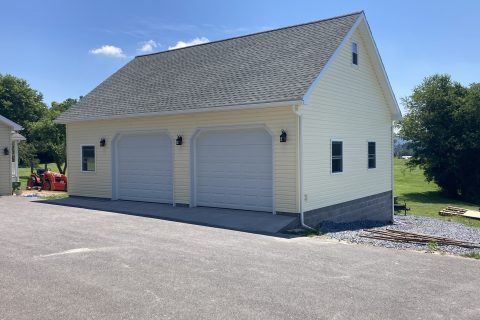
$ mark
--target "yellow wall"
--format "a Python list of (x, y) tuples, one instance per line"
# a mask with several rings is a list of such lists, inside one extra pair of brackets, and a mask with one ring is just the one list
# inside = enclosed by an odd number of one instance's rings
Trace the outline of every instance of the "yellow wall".
[[(281, 212), (298, 212), (297, 149), (297, 117), (292, 111), (291, 107), (257, 109), (217, 112), (197, 113), (111, 120), (102, 120), (67, 124), (67, 150), (70, 195), (112, 198), (111, 142), (117, 133), (128, 130), (167, 130), (173, 140), (179, 134), (183, 136), (183, 146), (174, 146), (174, 190), (176, 203), (188, 204), (190, 200), (190, 138), (198, 128), (221, 126), (264, 125), (274, 134), (274, 166), (275, 210)], [(82, 144), (91, 144), (96, 145), (96, 172), (81, 172), (81, 158), (80, 152)], [(278, 136), (283, 128), (288, 132), (288, 143), (280, 143)], [(106, 147), (100, 149), (99, 142), (102, 137), (106, 138)]]
[[(304, 193), (307, 198), (304, 211), (311, 210), (391, 190), (391, 123), (392, 116), (372, 64), (372, 57), (367, 54), (367, 45), (371, 45), (364, 28), (365, 24), (361, 24), (330, 66), (326, 71), (317, 88), (314, 89), (307, 105), (303, 107), (304, 118)], [(344, 173), (331, 175), (330, 141), (334, 138), (343, 140)], [(368, 169), (367, 144), (369, 140), (376, 141), (377, 169)], [(358, 67), (351, 64), (351, 45), (353, 40), (358, 43), (359, 63)]]
[[(7, 195), (11, 194), (11, 159), (11, 134), (12, 128), (7, 126), (0, 122), (0, 195)], [(10, 155), (4, 155), (4, 148), (7, 147), (10, 151)]]

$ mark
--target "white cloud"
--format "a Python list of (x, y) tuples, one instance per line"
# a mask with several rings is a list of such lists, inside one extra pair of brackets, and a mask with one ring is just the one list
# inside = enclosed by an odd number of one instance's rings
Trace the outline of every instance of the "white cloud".
[(201, 44), (209, 42), (209, 41), (210, 40), (205, 37), (198, 37), (196, 38), (195, 38), (190, 41), (185, 42), (183, 41), (178, 41), (175, 46), (172, 46), (167, 49), (170, 50), (182, 48), (190, 46), (195, 45)]
[(122, 58), (126, 56), (121, 48), (110, 45), (103, 45), (102, 47), (93, 49), (90, 50), (90, 53), (97, 55), (102, 55), (112, 57)]
[(153, 40), (148, 40), (150, 41), (143, 42), (141, 48), (140, 48), (137, 50), (141, 53), (149, 53), (153, 52), (154, 48), (155, 48), (159, 45)]

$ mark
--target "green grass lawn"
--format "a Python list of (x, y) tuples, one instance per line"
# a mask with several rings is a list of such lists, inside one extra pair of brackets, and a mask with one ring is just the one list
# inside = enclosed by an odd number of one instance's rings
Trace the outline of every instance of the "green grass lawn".
[(449, 217), (443, 217), (438, 214), (439, 211), (449, 205), (470, 209), (478, 210), (480, 204), (476, 204), (468, 203), (449, 198), (442, 194), (438, 187), (434, 182), (430, 183), (426, 182), (422, 170), (418, 168), (411, 170), (405, 166), (406, 160), (399, 159), (395, 159), (394, 177), (395, 181), (395, 195), (398, 196), (399, 202), (406, 202), (411, 209), (408, 214), (432, 217), (452, 221), (457, 221), (469, 226), (480, 227), (480, 220), (476, 220), (467, 218), (453, 216)]

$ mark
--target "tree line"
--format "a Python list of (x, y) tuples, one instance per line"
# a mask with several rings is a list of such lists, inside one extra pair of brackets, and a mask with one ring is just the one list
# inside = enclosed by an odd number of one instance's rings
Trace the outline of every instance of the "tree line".
[(427, 181), (434, 181), (444, 192), (453, 197), (460, 197), (466, 200), (478, 203), (480, 198), (480, 83), (474, 83), (468, 86), (464, 86), (458, 82), (452, 80), (449, 75), (435, 75), (426, 78), (421, 84), (414, 88), (412, 95), (402, 100), (407, 112), (398, 125), (400, 137), (408, 141), (413, 156), (407, 164), (412, 167), (418, 166), (422, 168)]
[(21, 125), (24, 129), (21, 133), (28, 140), (19, 144), (19, 164), (25, 166), (30, 166), (32, 169), (40, 163), (44, 164), (55, 163), (59, 172), (63, 174), (66, 172), (66, 132), (65, 125), (53, 123), (54, 119), (61, 113), (66, 110), (78, 101), (70, 98), (60, 102), (52, 102), (50, 108), (43, 100), (43, 95), (38, 91), (30, 87), (27, 81), (8, 74), (4, 75), (0, 74), (0, 114), (9, 119)]

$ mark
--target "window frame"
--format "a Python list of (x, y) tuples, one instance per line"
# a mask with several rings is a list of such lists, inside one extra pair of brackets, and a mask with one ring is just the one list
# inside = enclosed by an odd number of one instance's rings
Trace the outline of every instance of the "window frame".
[[(377, 167), (377, 155), (376, 151), (377, 151), (376, 145), (376, 141), (374, 140), (368, 140), (367, 143), (367, 169), (370, 170), (375, 170)], [(370, 167), (370, 152), (369, 147), (370, 149), (370, 143), (373, 143), (375, 150), (374, 148), (375, 153), (373, 154), (374, 156), (374, 167)]]
[[(342, 174), (345, 172), (344, 163), (344, 143), (343, 139), (332, 138), (330, 141), (330, 174), (333, 175), (337, 175)], [(333, 144), (334, 142), (338, 142), (341, 143), (341, 159), (340, 157), (341, 163), (341, 171), (338, 171), (334, 172), (333, 169)]]
[(357, 67), (359, 66), (359, 59), (358, 48), (358, 44), (356, 41), (352, 41), (351, 48), (351, 62), (352, 66)]
[[(80, 146), (80, 164), (81, 172), (86, 173), (94, 173), (96, 172), (97, 164), (96, 159), (97, 161), (96, 152), (96, 146), (93, 144), (85, 144)], [(83, 155), (83, 151), (84, 147), (93, 147), (94, 155), (94, 170), (84, 170), (83, 165), (83, 160), (84, 156)]]

